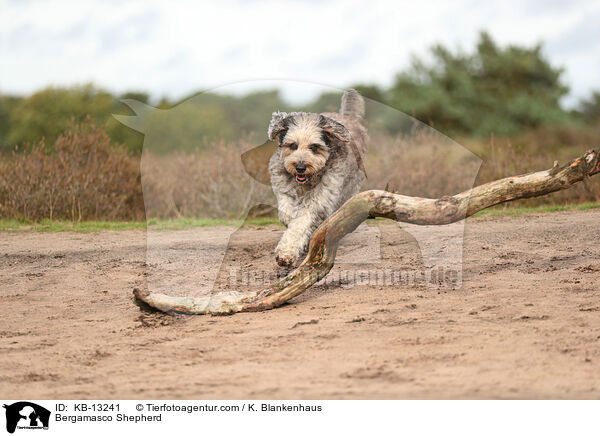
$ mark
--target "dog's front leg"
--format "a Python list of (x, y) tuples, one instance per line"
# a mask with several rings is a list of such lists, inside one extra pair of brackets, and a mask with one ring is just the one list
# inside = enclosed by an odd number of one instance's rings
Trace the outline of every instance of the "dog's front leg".
[(308, 211), (303, 211), (290, 221), (287, 228), (279, 242), (276, 249), (276, 261), (281, 266), (292, 266), (304, 252), (307, 247), (313, 232), (319, 226), (316, 222), (316, 217)]
[(294, 216), (297, 209), (297, 200), (290, 195), (286, 193), (275, 191), (276, 196), (278, 205), (278, 217), (281, 222), (287, 227)]
[(311, 238), (314, 232), (324, 220), (332, 214), (339, 206), (339, 199), (337, 193), (341, 191), (341, 186), (336, 185), (335, 180), (331, 180), (324, 178), (321, 184), (316, 187), (298, 206), (298, 210), (289, 223), (288, 228), (282, 237), (276, 249), (276, 260), (279, 265), (284, 266), (291, 266), (304, 254), (308, 247)]

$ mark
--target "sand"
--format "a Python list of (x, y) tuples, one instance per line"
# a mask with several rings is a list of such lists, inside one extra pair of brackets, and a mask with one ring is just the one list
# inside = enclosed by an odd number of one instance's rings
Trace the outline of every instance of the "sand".
[[(146, 233), (139, 230), (90, 233), (0, 232), (0, 397), (7, 398), (52, 399), (59, 398), (298, 399), (537, 398), (600, 398), (600, 211), (539, 214), (517, 217), (467, 219), (465, 228), (462, 285), (459, 289), (436, 289), (420, 284), (339, 281), (319, 284), (282, 307), (262, 313), (245, 313), (224, 317), (202, 316), (186, 317), (144, 312), (132, 300), (133, 287), (171, 287), (175, 295), (191, 282), (202, 288), (218, 274), (216, 290), (231, 288), (231, 278), (217, 273), (221, 254), (206, 247), (197, 250), (197, 241), (223, 241), (235, 229), (220, 227)], [(378, 221), (346, 243), (345, 259), (331, 272), (397, 269), (422, 270), (424, 262), (416, 240), (395, 223)], [(240, 229), (232, 235), (223, 265), (240, 265), (248, 271), (276, 271), (272, 252), (283, 229), (275, 225)], [(172, 258), (155, 253), (145, 258), (149, 240), (179, 253)], [(189, 261), (187, 275), (177, 270)]]

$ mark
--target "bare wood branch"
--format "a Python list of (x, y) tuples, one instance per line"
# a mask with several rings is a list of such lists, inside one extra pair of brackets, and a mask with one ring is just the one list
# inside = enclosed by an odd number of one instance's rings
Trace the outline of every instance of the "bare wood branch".
[(554, 165), (552, 169), (502, 179), (481, 185), (456, 195), (433, 199), (405, 196), (385, 191), (373, 190), (362, 192), (351, 198), (316, 230), (310, 242), (308, 255), (297, 269), (270, 288), (255, 293), (227, 292), (201, 298), (183, 297), (174, 297), (134, 290), (134, 294), (137, 299), (160, 311), (190, 314), (227, 314), (244, 311), (259, 311), (275, 308), (298, 295), (327, 275), (333, 266), (339, 242), (347, 234), (355, 230), (362, 222), (371, 217), (383, 217), (402, 222), (424, 225), (443, 225), (461, 220), (493, 205), (518, 199), (535, 197), (566, 189), (590, 176), (600, 172), (600, 150), (591, 150), (582, 156), (562, 166)]

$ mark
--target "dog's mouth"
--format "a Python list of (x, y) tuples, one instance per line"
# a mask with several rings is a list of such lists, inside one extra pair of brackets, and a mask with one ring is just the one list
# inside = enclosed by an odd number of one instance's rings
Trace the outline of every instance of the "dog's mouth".
[(302, 184), (306, 183), (310, 178), (311, 177), (305, 174), (299, 175), (301, 174), (297, 174), (295, 177), (297, 183)]

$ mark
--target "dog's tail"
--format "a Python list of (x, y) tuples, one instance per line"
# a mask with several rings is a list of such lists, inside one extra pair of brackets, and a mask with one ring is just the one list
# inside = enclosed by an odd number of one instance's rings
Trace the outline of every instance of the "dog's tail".
[(343, 94), (341, 103), (340, 114), (344, 116), (350, 116), (360, 120), (364, 117), (365, 111), (365, 105), (364, 100), (360, 94), (354, 89), (348, 89)]

